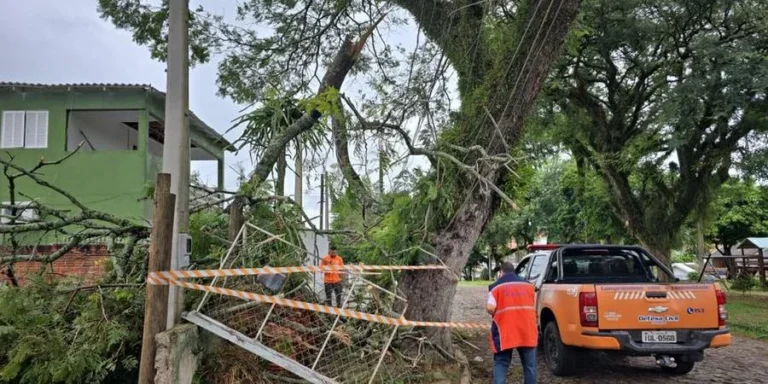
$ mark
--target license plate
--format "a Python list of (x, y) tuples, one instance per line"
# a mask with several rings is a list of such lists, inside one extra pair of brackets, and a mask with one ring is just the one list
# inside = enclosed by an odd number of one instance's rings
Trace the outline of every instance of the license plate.
[(677, 343), (677, 333), (673, 331), (642, 331), (642, 341), (645, 343)]

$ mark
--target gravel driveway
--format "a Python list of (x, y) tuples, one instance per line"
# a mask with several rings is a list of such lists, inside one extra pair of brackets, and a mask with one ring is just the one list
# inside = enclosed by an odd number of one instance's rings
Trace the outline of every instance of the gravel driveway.
[[(595, 361), (572, 378), (557, 378), (552, 376), (544, 365), (540, 355), (539, 362), (539, 383), (672, 383), (768, 383), (768, 343), (745, 338), (735, 337), (731, 347), (705, 351), (705, 360), (697, 364), (692, 372), (682, 377), (672, 377), (662, 374), (651, 357), (639, 357), (631, 358), (611, 357), (596, 352), (590, 361)], [(459, 287), (454, 301), (453, 316), (454, 321), (490, 321), (485, 311), (487, 288), (480, 287)], [(492, 358), (487, 346), (487, 334), (481, 333), (472, 336), (468, 341), (480, 348), (479, 351), (465, 345), (464, 351), (471, 362), (473, 383), (489, 383), (491, 378)], [(522, 377), (519, 365), (513, 365), (508, 382), (515, 383)]]

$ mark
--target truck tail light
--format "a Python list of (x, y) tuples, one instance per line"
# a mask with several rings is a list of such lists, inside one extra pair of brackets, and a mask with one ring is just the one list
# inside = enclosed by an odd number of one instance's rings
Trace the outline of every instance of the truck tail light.
[(581, 324), (584, 327), (598, 327), (598, 304), (596, 292), (581, 292), (579, 295), (579, 309)]
[(724, 292), (720, 290), (716, 290), (716, 296), (718, 308), (718, 322), (719, 326), (725, 326), (728, 318), (728, 313), (726, 309), (726, 305), (727, 301), (726, 296)]

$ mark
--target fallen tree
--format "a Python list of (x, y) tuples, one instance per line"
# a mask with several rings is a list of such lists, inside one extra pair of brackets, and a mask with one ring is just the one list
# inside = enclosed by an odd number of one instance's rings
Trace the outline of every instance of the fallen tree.
[[(48, 167), (54, 167), (63, 163), (79, 151), (75, 150), (60, 159), (48, 160), (42, 159), (34, 166), (25, 168), (14, 163), (14, 158), (9, 152), (0, 157), (0, 165), (7, 183), (9, 200), (1, 207), (11, 213), (0, 223), (0, 235), (4, 235), (6, 240), (4, 250), (0, 256), (0, 265), (12, 285), (18, 285), (13, 266), (18, 262), (39, 262), (44, 267), (54, 262), (77, 247), (97, 239), (120, 239), (124, 245), (119, 260), (127, 260), (134, 250), (137, 243), (149, 236), (149, 226), (87, 207), (75, 196), (46, 180), (41, 172)], [(73, 208), (64, 210), (51, 207), (35, 196), (30, 196), (21, 191), (17, 186), (24, 179), (30, 180), (37, 185), (65, 198)], [(38, 250), (41, 243), (52, 238), (52, 235), (62, 235), (68, 240), (51, 253), (42, 254)], [(35, 211), (37, 215), (26, 215), (27, 211)], [(18, 201), (28, 201), (32, 203), (19, 204)]]
[[(432, 244), (439, 258), (453, 271), (403, 276), (400, 284), (411, 302), (406, 316), (415, 320), (448, 320), (458, 275), (464, 267), (472, 246), (501, 201), (514, 205), (500, 187), (511, 172), (509, 154), (522, 135), (525, 118), (530, 111), (539, 90), (579, 8), (580, 0), (536, 0), (486, 3), (461, 0), (449, 1), (423, 1), (397, 0), (386, 2), (353, 1), (341, 3), (296, 2), (275, 4), (251, 0), (238, 6), (239, 19), (272, 26), (275, 34), (263, 36), (200, 10), (190, 13), (193, 59), (205, 60), (212, 51), (224, 51), (219, 74), (220, 92), (239, 102), (256, 103), (278, 78), (280, 87), (288, 93), (306, 92), (325, 60), (333, 58), (303, 116), (273, 138), (261, 155), (242, 193), (247, 194), (266, 180), (288, 143), (326, 115), (332, 117), (337, 159), (347, 182), (359, 195), (364, 207), (371, 207), (371, 198), (349, 166), (347, 145), (350, 134), (367, 146), (365, 132), (394, 139), (407, 147), (409, 155), (428, 157), (433, 167), (425, 179), (448, 205), (434, 208), (445, 214), (435, 215), (422, 241)], [(119, 27), (132, 31), (136, 42), (151, 45), (153, 51), (164, 44), (163, 6), (156, 10), (136, 0), (100, 0), (100, 11)], [(362, 113), (351, 103), (339, 103), (340, 87), (355, 63), (359, 64), (359, 77), (371, 76), (376, 101), (363, 99)], [(385, 39), (375, 28), (385, 16), (390, 26), (406, 25), (413, 20), (418, 28), (415, 47), (410, 54)], [(448, 106), (448, 71), (456, 74), (461, 105), (456, 111)], [(406, 121), (415, 116), (427, 122), (432, 136), (407, 134)], [(450, 346), (448, 333), (441, 333), (441, 345)], [(379, 21), (365, 28), (359, 18)], [(347, 36), (353, 33), (362, 36), (355, 44)], [(343, 47), (330, 56), (329, 47)], [(364, 43), (370, 38), (370, 46), (363, 52)]]

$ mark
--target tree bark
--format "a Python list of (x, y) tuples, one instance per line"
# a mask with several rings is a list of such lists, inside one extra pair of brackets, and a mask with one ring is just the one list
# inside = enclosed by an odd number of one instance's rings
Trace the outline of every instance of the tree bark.
[[(351, 164), (348, 147), (347, 124), (346, 115), (342, 106), (336, 115), (332, 115), (332, 132), (337, 162), (343, 175), (355, 197), (359, 199), (364, 207), (370, 207), (372, 204), (372, 199), (368, 190), (359, 175)], [(341, 107), (341, 99), (339, 99), (339, 104)]]
[[(671, 266), (671, 246), (657, 246), (643, 243), (644, 248), (652, 255), (664, 263), (668, 266)], [(659, 273), (658, 277), (660, 281), (670, 281), (670, 277), (665, 274)]]
[[(728, 267), (728, 273), (730, 278), (735, 278), (738, 274), (738, 269), (734, 258), (729, 257), (725, 258), (727, 269)], [(718, 249), (722, 255), (727, 256), (732, 256), (732, 245), (728, 244), (723, 244), (722, 250)]]
[[(458, 281), (456, 276), (461, 272), (476, 241), (493, 212), (494, 208), (494, 199), (490, 190), (483, 190), (477, 187), (456, 214), (453, 221), (443, 230), (436, 235), (435, 242), (437, 254), (450, 270), (421, 271), (403, 274), (400, 281), (403, 292), (408, 300), (409, 305), (405, 317), (412, 320), (433, 321), (450, 321), (452, 312), (452, 305)], [(435, 341), (445, 348), (451, 348), (450, 332), (436, 328), (430, 330)]]

